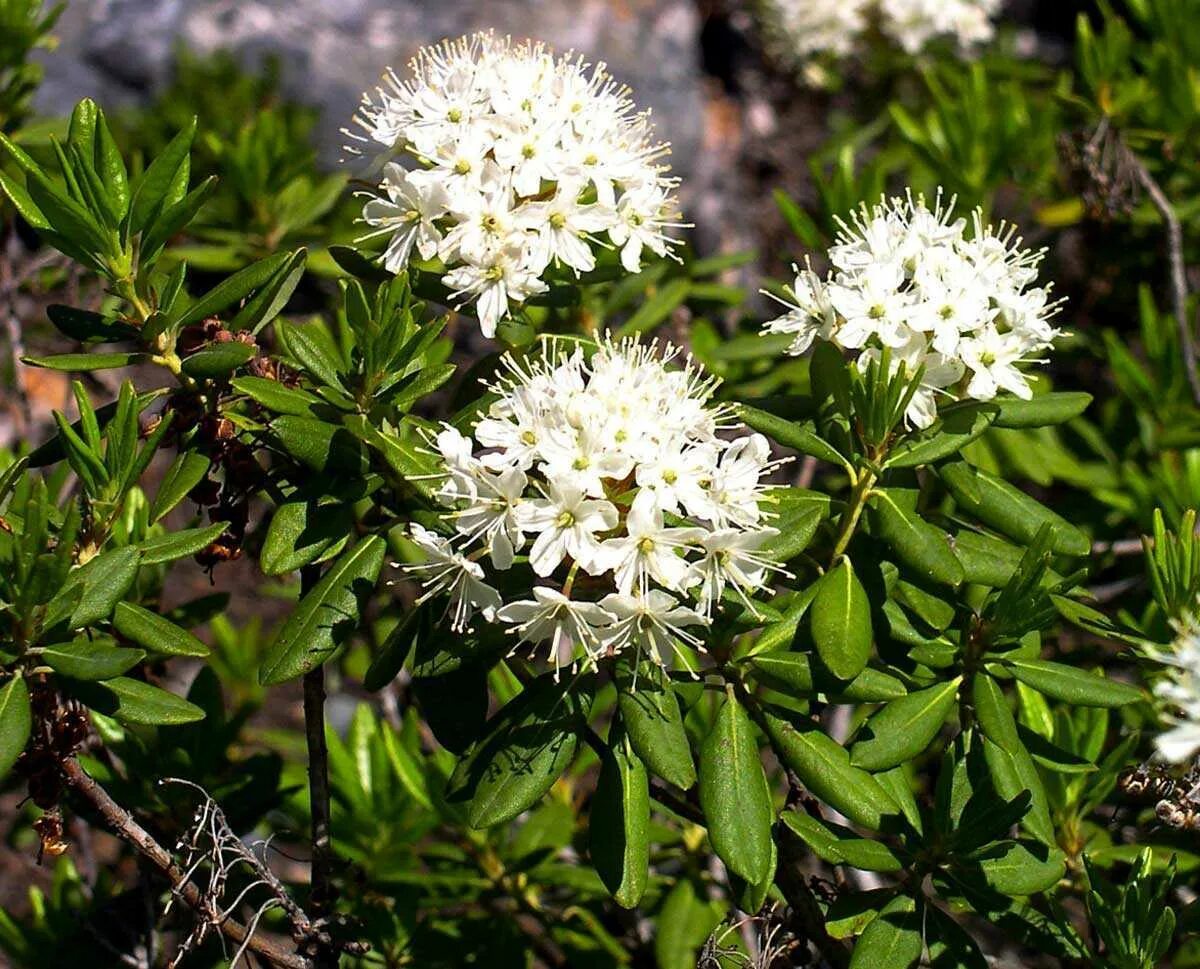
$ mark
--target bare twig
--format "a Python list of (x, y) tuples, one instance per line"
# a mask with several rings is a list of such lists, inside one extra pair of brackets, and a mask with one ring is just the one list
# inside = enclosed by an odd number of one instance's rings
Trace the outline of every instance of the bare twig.
[(214, 903), (188, 876), (187, 872), (176, 863), (170, 853), (164, 848), (80, 766), (77, 760), (69, 759), (62, 764), (64, 778), (69, 787), (86, 800), (98, 811), (112, 831), (132, 846), (170, 881), (172, 894), (180, 899), (243, 950), (249, 950), (279, 969), (317, 969), (311, 959), (288, 949), (288, 944), (263, 935), (233, 919), (228, 911), (217, 910)]
[(1173, 313), (1176, 318), (1180, 344), (1187, 378), (1194, 402), (1200, 407), (1200, 374), (1197, 370), (1197, 357), (1187, 310), (1188, 291), (1184, 258), (1184, 243), (1181, 223), (1169, 199), (1140, 159), (1131, 150), (1129, 154), (1135, 176), (1147, 194), (1166, 225)]

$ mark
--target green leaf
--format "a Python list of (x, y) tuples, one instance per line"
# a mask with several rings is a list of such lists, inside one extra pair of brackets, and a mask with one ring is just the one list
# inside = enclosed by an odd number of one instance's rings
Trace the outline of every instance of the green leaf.
[(1024, 400), (1014, 397), (1001, 397), (994, 402), (1000, 408), (995, 420), (996, 427), (1011, 428), (1032, 428), (1063, 423), (1082, 414), (1092, 402), (1092, 395), (1082, 392), (1052, 392)]
[(986, 737), (1006, 751), (1011, 752), (1022, 746), (1018, 735), (1016, 722), (999, 685), (992, 677), (981, 671), (975, 674), (972, 685), (973, 703), (976, 715)]
[(324, 327), (316, 323), (298, 325), (278, 321), (273, 329), (282, 349), (319, 382), (331, 387), (341, 388), (341, 381), (339, 375), (346, 365), (340, 351)]
[(618, 692), (618, 705), (624, 726), (634, 750), (655, 775), (684, 790), (690, 789), (696, 781), (696, 772), (678, 701), (670, 680), (658, 665), (647, 661), (635, 668), (624, 658), (616, 663), (614, 676)]
[(1145, 694), (1139, 689), (1131, 685), (1108, 679), (1068, 665), (1047, 661), (1028, 659), (1007, 659), (1002, 662), (1016, 679), (1047, 696), (1080, 706), (1103, 707), (1117, 707), (1142, 700)]
[(380, 536), (372, 535), (364, 538), (340, 557), (308, 594), (303, 597), (280, 631), (265, 657), (259, 678), (262, 685), (274, 685), (302, 675), (327, 661), (355, 630), (362, 607), (373, 590), (386, 553), (386, 543)]
[(962, 678), (957, 677), (950, 681), (912, 693), (888, 703), (868, 721), (865, 729), (872, 734), (869, 738), (858, 740), (851, 749), (851, 764), (871, 771), (886, 770), (912, 759), (925, 750), (937, 735), (949, 714), (956, 707), (958, 688)]
[(837, 466), (846, 467), (847, 461), (834, 447), (819, 437), (812, 421), (796, 422), (746, 404), (739, 404), (736, 408), (738, 415), (747, 426), (768, 436), (780, 444)]
[(1048, 890), (1060, 880), (1065, 872), (1065, 863), (1062, 851), (1032, 842), (1032, 848), (1023, 843), (1014, 841), (1003, 843), (996, 856), (984, 858), (979, 863), (988, 886), (1007, 896), (1027, 896)]
[(782, 812), (781, 819), (796, 834), (822, 859), (832, 864), (848, 864), (860, 870), (882, 872), (894, 872), (904, 869), (904, 863), (888, 846), (879, 841), (859, 837), (852, 830), (820, 820), (796, 809)]
[(642, 304), (617, 331), (616, 336), (620, 338), (649, 331), (661, 323), (684, 302), (692, 282), (687, 279), (675, 279), (666, 283), (648, 298)]
[(180, 328), (219, 314), (269, 281), (277, 271), (293, 258), (294, 253), (280, 251), (244, 268), (223, 281), (191, 305), (174, 324)]
[(601, 760), (601, 767), (589, 815), (590, 852), (593, 863), (605, 886), (616, 901), (625, 908), (634, 908), (643, 896), (648, 883), (650, 806), (647, 770), (627, 739), (620, 731), (609, 737), (610, 746)]
[(285, 451), (302, 464), (317, 472), (334, 471), (340, 476), (364, 475), (369, 467), (368, 457), (359, 440), (344, 427), (308, 418), (285, 415), (274, 419), (270, 425), (271, 433)]
[(1006, 750), (985, 736), (984, 741), (984, 753), (990, 775), (997, 791), (1004, 799), (1011, 800), (1028, 791), (1031, 799), (1030, 809), (1021, 820), (1022, 827), (1039, 840), (1050, 845), (1056, 844), (1056, 833), (1049, 811), (1045, 790), (1033, 761), (1022, 745), (1011, 751)]
[(917, 916), (915, 900), (906, 896), (898, 896), (888, 903), (867, 926), (854, 949), (850, 963), (850, 969), (908, 969), (916, 964), (922, 954), (924, 946), (921, 919)]
[(921, 518), (901, 495), (882, 490), (872, 492), (871, 503), (875, 531), (892, 548), (900, 562), (924, 578), (947, 585), (958, 586), (964, 580), (964, 570), (951, 548), (946, 534)]
[(907, 437), (891, 450), (886, 461), (886, 468), (906, 468), (928, 465), (959, 452), (968, 444), (983, 434), (993, 422), (997, 413), (996, 404), (988, 402), (972, 402), (948, 407), (939, 412), (939, 421), (935, 426)]
[(771, 860), (771, 827), (774, 817), (771, 794), (761, 762), (754, 730), (749, 717), (730, 690), (703, 745), (700, 756), (699, 795), (714, 850), (730, 870), (756, 885), (768, 877)]
[(382, 689), (398, 675), (414, 645), (429, 638), (433, 630), (433, 613), (428, 602), (408, 610), (401, 621), (388, 635), (364, 677), (364, 686), (371, 691)]
[(199, 721), (205, 717), (203, 709), (174, 694), (141, 681), (125, 677), (119, 677), (99, 683), (72, 682), (69, 691), (92, 709), (128, 724), (177, 725)]
[(850, 558), (843, 558), (839, 564), (819, 580), (820, 584), (811, 609), (811, 627), (814, 644), (821, 659), (833, 675), (843, 680), (852, 680), (864, 669), (870, 656), (872, 635), (869, 603), (865, 591), (855, 574)]
[(116, 646), (111, 639), (104, 638), (95, 640), (82, 637), (72, 642), (44, 647), (40, 655), (42, 660), (59, 674), (77, 680), (92, 681), (107, 680), (122, 675), (145, 658), (144, 650)]
[(435, 811), (422, 762), (409, 749), (390, 726), (384, 725), (381, 729), (385, 751), (394, 774), (406, 790), (419, 805), (427, 811)]
[(171, 532), (143, 540), (136, 547), (142, 552), (141, 565), (158, 565), (193, 555), (207, 547), (223, 533), (228, 526), (228, 522), (217, 522), (211, 525)]
[(233, 331), (248, 330), (255, 334), (278, 316), (282, 311), (304, 275), (307, 253), (305, 249), (300, 249), (290, 254), (289, 258), (246, 304), (230, 323), (228, 328)]
[(122, 636), (152, 652), (169, 655), (200, 657), (209, 655), (209, 649), (201, 640), (164, 617), (133, 603), (121, 602), (115, 608), (112, 619), (113, 628)]
[(196, 128), (196, 120), (194, 117), (187, 126), (177, 134), (154, 159), (146, 169), (133, 188), (130, 221), (131, 233), (135, 234), (143, 230), (162, 205), (182, 166), (186, 165)]
[(1027, 545), (1033, 544), (1043, 525), (1050, 525), (1051, 549), (1056, 553), (1079, 556), (1090, 554), (1091, 544), (1087, 537), (1074, 526), (1009, 483), (963, 462), (956, 462), (939, 467), (939, 474), (958, 504), (985, 524)]
[(21, 675), (15, 675), (0, 688), (0, 781), (6, 776), (26, 746), (32, 729), (32, 718), (30, 700), (27, 684)]
[(135, 580), (140, 563), (140, 552), (134, 547), (124, 547), (100, 554), (68, 576), (63, 588), (47, 607), (46, 628), (50, 628), (70, 614), (70, 628), (81, 628), (108, 619), (119, 600), (123, 599)]
[(469, 799), (468, 822), (472, 828), (483, 828), (509, 821), (539, 801), (574, 758), (583, 716), (582, 700), (577, 692), (555, 683), (547, 676), (530, 685), (489, 722), (488, 733), (459, 763), (448, 784), (447, 797), (451, 803)]
[(894, 801), (869, 773), (852, 765), (847, 751), (816, 727), (799, 729), (788, 722), (768, 713), (764, 719), (769, 739), (782, 762), (797, 774), (808, 789), (817, 797), (855, 823), (877, 831), (883, 828), (886, 817), (899, 814)]
[(82, 342), (114, 342), (135, 339), (139, 332), (132, 327), (115, 319), (90, 311), (59, 304), (53, 304), (47, 307), (47, 316), (59, 331), (70, 338)]
[(196, 379), (214, 379), (226, 376), (255, 357), (257, 353), (257, 347), (237, 341), (229, 341), (212, 344), (184, 358), (181, 366), (184, 373)]
[(95, 166), (96, 172), (107, 196), (111, 213), (119, 223), (124, 218), (129, 207), (130, 197), (127, 169), (101, 111), (99, 115), (94, 150)]
[(697, 965), (698, 951), (726, 913), (722, 904), (705, 901), (701, 896), (692, 880), (686, 877), (679, 877), (665, 899), (657, 920), (657, 930), (654, 941), (654, 954), (658, 969), (694, 969)]
[(746, 659), (758, 681), (799, 699), (814, 692), (829, 695), (833, 702), (883, 702), (905, 696), (907, 692), (903, 682), (894, 676), (868, 667), (852, 680), (844, 683), (836, 680), (818, 666), (815, 670), (808, 654), (776, 650), (776, 652), (756, 653)]
[(323, 404), (321, 398), (300, 389), (286, 387), (277, 381), (253, 376), (240, 376), (233, 379), (230, 384), (236, 391), (245, 394), (270, 411), (279, 414), (313, 418), (319, 418), (321, 408)]
[(132, 366), (148, 360), (148, 355), (141, 353), (132, 353), (114, 352), (110, 353), (94, 353), (64, 354), (47, 357), (23, 357), (22, 362), (30, 366), (68, 372), (88, 372)]
[(166, 472), (156, 494), (150, 513), (151, 522), (157, 522), (180, 503), (207, 474), (212, 462), (208, 455), (197, 451), (185, 451), (178, 454)]
[(346, 542), (354, 533), (354, 519), (352, 506), (340, 503), (319, 503), (314, 499), (285, 502), (278, 506), (270, 521), (260, 557), (260, 566), (265, 575), (280, 575), (300, 568), (328, 556), (330, 552)]

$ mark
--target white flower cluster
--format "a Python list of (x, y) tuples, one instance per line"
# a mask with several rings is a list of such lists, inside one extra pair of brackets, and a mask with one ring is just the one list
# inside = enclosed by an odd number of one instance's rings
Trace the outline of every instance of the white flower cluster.
[(949, 37), (964, 51), (991, 40), (995, 32), (992, 20), (1003, 6), (1003, 0), (762, 0), (763, 20), (770, 42), (779, 55), (803, 65), (818, 56), (845, 57), (858, 49), (871, 24), (876, 22), (885, 37), (911, 55), (917, 54), (935, 39)]
[(893, 372), (903, 365), (911, 376), (922, 368), (924, 378), (905, 415), (910, 426), (927, 427), (936, 419), (938, 395), (987, 401), (1003, 390), (1026, 399), (1032, 396), (1027, 377), (1017, 366), (1049, 348), (1059, 332), (1049, 322), (1059, 306), (1050, 300), (1050, 286), (1033, 286), (1044, 252), (1024, 249), (1012, 226), (986, 227), (978, 209), (970, 220), (952, 217), (953, 203), (928, 209), (923, 198), (908, 196), (861, 208), (843, 228), (828, 255), (833, 268), (823, 280), (809, 265), (798, 271), (787, 302), (790, 311), (765, 325), (763, 333), (786, 333), (795, 337), (787, 352), (798, 356), (819, 338), (855, 355), (861, 370), (888, 348)]
[(1172, 763), (1183, 763), (1200, 754), (1200, 620), (1193, 618), (1180, 626), (1176, 641), (1169, 648), (1153, 650), (1151, 656), (1166, 667), (1166, 676), (1155, 685), (1155, 694), (1166, 708), (1172, 723), (1172, 727), (1157, 737), (1155, 742), (1158, 753), (1165, 760)]
[[(691, 628), (705, 626), (728, 586), (746, 603), (777, 568), (760, 549), (778, 531), (766, 525), (760, 505), (764, 474), (774, 467), (765, 438), (755, 433), (730, 440), (721, 435), (736, 426), (727, 410), (711, 400), (716, 383), (686, 358), (681, 367), (667, 366), (679, 353), (674, 346), (604, 339), (589, 359), (578, 345), (533, 359), (505, 358), (508, 375), (490, 388), (498, 396), (469, 438), (446, 425), (433, 442), (447, 472), (438, 492), (457, 533), (453, 541), (414, 524), (410, 535), (426, 554), (426, 561), (408, 567), (426, 586), (425, 598), (448, 592), (455, 630), (464, 630), (473, 615), (510, 625), (521, 643), (548, 643), (555, 665), (629, 652), (665, 665), (694, 666), (678, 643), (703, 648)], [(505, 603), (497, 585), (520, 588), (519, 598)]]
[(667, 144), (655, 141), (647, 113), (637, 113), (628, 90), (609, 77), (602, 63), (593, 68), (572, 55), (557, 57), (542, 44), (516, 44), (488, 32), (422, 50), (411, 64), (412, 78), (404, 82), (389, 70), (378, 89), (365, 95), (355, 120), (362, 132), (345, 131), (360, 144), (346, 148), (355, 154), (378, 151), (386, 161), (377, 193), (365, 205), (363, 219), (374, 230), (365, 237), (390, 236), (383, 260), (388, 271), (399, 272), (416, 253), (424, 260), (440, 259), (446, 268), (443, 280), (457, 300), (475, 301), (483, 333), (490, 338), (514, 305), (546, 290), (548, 270), (559, 265), (578, 275), (595, 268), (597, 246), (616, 246), (625, 270), (638, 272), (644, 249), (665, 256), (674, 242), (669, 230), (680, 225), (674, 195), (677, 180), (666, 175)]

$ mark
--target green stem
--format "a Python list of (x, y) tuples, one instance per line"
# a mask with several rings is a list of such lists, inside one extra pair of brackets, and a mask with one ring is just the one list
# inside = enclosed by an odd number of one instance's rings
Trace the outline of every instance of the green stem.
[(841, 518), (838, 535), (829, 562), (830, 568), (844, 552), (853, 536), (872, 488), (877, 480), (875, 473), (864, 468), (860, 473)]

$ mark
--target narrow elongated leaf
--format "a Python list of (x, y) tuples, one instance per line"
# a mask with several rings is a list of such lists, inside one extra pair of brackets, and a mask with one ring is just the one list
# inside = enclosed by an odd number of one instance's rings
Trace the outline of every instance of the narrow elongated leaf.
[(319, 504), (314, 500), (287, 501), (278, 507), (272, 516), (259, 561), (265, 575), (281, 575), (330, 556), (334, 549), (344, 544), (352, 536), (354, 529), (353, 509), (348, 505), (340, 503)]
[(184, 327), (220, 313), (244, 298), (264, 284), (294, 256), (293, 252), (276, 253), (246, 267), (223, 281), (195, 302), (176, 322), (177, 327)]
[(823, 693), (835, 698), (834, 702), (883, 702), (904, 696), (907, 691), (902, 681), (891, 675), (868, 667), (852, 680), (845, 683), (835, 680), (820, 668), (814, 670), (809, 654), (776, 650), (768, 653), (757, 653), (747, 659), (756, 678), (763, 683), (790, 695), (801, 698), (813, 693)]
[(1145, 696), (1137, 687), (1102, 677), (1093, 673), (1060, 663), (1030, 659), (1010, 659), (1003, 663), (1015, 678), (1047, 696), (1080, 706), (1117, 707), (1142, 700)]
[(113, 628), (123, 637), (152, 652), (169, 655), (201, 657), (208, 655), (209, 649), (201, 640), (164, 617), (133, 603), (121, 601), (114, 611), (112, 620)]
[(887, 817), (899, 814), (899, 810), (884, 788), (866, 771), (852, 765), (847, 751), (817, 728), (798, 729), (787, 721), (768, 713), (764, 716), (769, 739), (783, 763), (795, 772), (814, 795), (856, 823), (876, 831), (881, 830)]
[(625, 659), (616, 663), (615, 678), (618, 691), (618, 704), (624, 726), (634, 750), (654, 774), (686, 791), (696, 782), (696, 772), (678, 701), (670, 680), (656, 664), (644, 662), (635, 670)]
[(925, 750), (939, 732), (951, 710), (956, 706), (960, 676), (950, 681), (912, 693), (888, 703), (868, 721), (865, 729), (871, 736), (855, 743), (851, 750), (851, 762), (856, 766), (873, 771), (887, 770), (913, 758)]
[(231, 331), (249, 330), (256, 334), (283, 310), (304, 274), (307, 253), (304, 248), (291, 253), (289, 258), (246, 304), (228, 326)]
[(889, 468), (904, 468), (928, 465), (959, 452), (968, 444), (983, 434), (995, 419), (998, 409), (993, 402), (972, 402), (966, 404), (952, 405), (939, 413), (939, 421), (934, 427), (906, 438), (890, 452), (886, 463)]
[(770, 841), (774, 814), (770, 791), (761, 762), (753, 727), (747, 714), (730, 691), (701, 750), (699, 793), (714, 850), (730, 870), (756, 885), (767, 877), (771, 860)]
[(297, 677), (322, 664), (334, 654), (356, 628), (361, 609), (374, 587), (384, 560), (386, 544), (381, 537), (372, 535), (364, 538), (342, 555), (297, 606), (281, 630), (266, 655), (260, 675), (262, 685), (272, 685)]
[(1031, 800), (1029, 809), (1020, 822), (1022, 827), (1039, 840), (1050, 845), (1055, 844), (1055, 830), (1049, 811), (1045, 790), (1033, 761), (1022, 745), (1011, 751), (1005, 750), (985, 736), (984, 741), (984, 753), (990, 775), (998, 793), (1007, 800), (1017, 798), (1024, 792), (1028, 792)]
[(1060, 850), (1035, 843), (1026, 844), (1012, 841), (1004, 843), (998, 854), (982, 859), (979, 864), (988, 885), (995, 890), (1009, 896), (1027, 896), (1047, 890), (1057, 883), (1065, 872), (1064, 856)]
[(379, 690), (392, 680), (401, 670), (408, 656), (416, 644), (428, 638), (433, 633), (433, 620), (432, 603), (426, 602), (408, 611), (402, 620), (388, 635), (364, 677), (364, 686), (369, 690)]
[(139, 680), (126, 677), (118, 677), (99, 683), (72, 682), (69, 691), (91, 708), (126, 723), (169, 726), (194, 722), (204, 719), (203, 709), (174, 694)]
[(508, 821), (539, 801), (574, 758), (583, 711), (581, 695), (545, 677), (528, 687), (490, 722), (487, 734), (458, 765), (448, 784), (447, 797), (452, 803), (469, 799), (467, 815), (471, 827), (482, 828)]
[(81, 628), (107, 619), (132, 585), (140, 564), (140, 552), (131, 546), (103, 553), (69, 575), (62, 590), (48, 606), (45, 627), (50, 628), (70, 614), (71, 628)]
[(150, 513), (152, 521), (157, 522), (182, 501), (187, 495), (206, 475), (212, 463), (209, 455), (196, 451), (182, 451), (174, 460), (165, 474), (157, 492)]
[(429, 790), (422, 762), (409, 750), (390, 726), (386, 726), (381, 729), (385, 749), (394, 774), (414, 800), (426, 810), (431, 811), (435, 809)]
[(145, 656), (144, 650), (116, 646), (111, 639), (90, 640), (81, 637), (73, 642), (46, 646), (41, 653), (42, 660), (59, 674), (73, 679), (89, 681), (108, 680), (123, 674), (143, 660)]
[(811, 609), (811, 627), (814, 644), (823, 663), (838, 679), (851, 680), (864, 669), (870, 656), (872, 636), (869, 601), (848, 557), (844, 559), (822, 578)]
[(82, 342), (115, 342), (136, 338), (138, 332), (134, 328), (115, 319), (93, 312), (59, 304), (52, 304), (47, 309), (47, 316), (59, 331), (72, 339)]
[(1009, 708), (999, 685), (991, 676), (981, 671), (974, 677), (972, 685), (973, 702), (977, 719), (986, 737), (1006, 751), (1012, 752), (1022, 745), (1017, 732), (1017, 724)]
[(985, 524), (1027, 545), (1032, 544), (1043, 526), (1050, 525), (1052, 551), (1062, 554), (1080, 556), (1090, 553), (1091, 544), (1085, 535), (1069, 522), (1004, 480), (960, 461), (941, 466), (938, 473), (958, 504)]
[(900, 562), (924, 578), (950, 586), (958, 586), (964, 580), (964, 570), (951, 548), (946, 534), (923, 519), (896, 495), (884, 490), (876, 490), (871, 499), (872, 518), (876, 533), (892, 548)]
[(277, 381), (253, 376), (240, 376), (233, 379), (231, 384), (235, 390), (248, 396), (261, 405), (274, 413), (313, 418), (319, 418), (323, 401), (319, 397), (300, 389), (286, 387)]
[(845, 466), (848, 462), (833, 446), (818, 436), (813, 421), (793, 421), (745, 404), (738, 404), (737, 413), (747, 426), (766, 435), (781, 444), (805, 454), (838, 466)]
[(69, 372), (91, 372), (130, 366), (146, 361), (148, 356), (142, 353), (131, 353), (113, 352), (105, 353), (62, 354), (48, 357), (23, 357), (21, 361), (30, 366)]
[(904, 863), (884, 842), (860, 837), (850, 829), (820, 820), (800, 811), (789, 810), (782, 813), (781, 818), (787, 826), (811, 847), (820, 858), (832, 864), (847, 864), (865, 871), (892, 872), (903, 870)]
[(369, 462), (361, 443), (346, 428), (309, 418), (282, 415), (271, 422), (271, 433), (285, 451), (298, 461), (315, 471), (321, 472), (332, 470), (343, 476), (363, 474), (368, 470)]
[(921, 921), (916, 912), (916, 904), (911, 897), (899, 896), (888, 903), (867, 926), (854, 949), (850, 963), (850, 969), (909, 969), (920, 959), (924, 946)]
[(199, 379), (213, 379), (227, 376), (239, 367), (253, 359), (257, 353), (257, 347), (236, 341), (229, 341), (210, 345), (184, 358), (182, 365), (183, 372), (189, 376)]
[(196, 119), (192, 118), (190, 123), (171, 140), (146, 169), (133, 188), (130, 221), (131, 232), (136, 234), (145, 228), (153, 215), (158, 211), (177, 176), (181, 166), (186, 165), (196, 128)]
[(619, 730), (616, 737), (610, 736), (610, 748), (603, 758), (589, 818), (590, 853), (597, 871), (613, 898), (626, 909), (635, 907), (644, 893), (648, 882), (650, 806), (647, 770), (626, 737)]
[(1007, 428), (1028, 428), (1059, 424), (1082, 414), (1092, 402), (1092, 395), (1082, 392), (1053, 392), (1034, 397), (1028, 400), (1012, 397), (1001, 398), (996, 401), (999, 411), (995, 420), (996, 426)]
[(225, 522), (217, 522), (211, 525), (172, 532), (146, 539), (136, 546), (141, 551), (141, 565), (155, 565), (169, 562), (195, 554), (208, 546), (220, 536), (229, 525)]
[(5, 777), (26, 746), (32, 727), (32, 717), (28, 687), (23, 677), (17, 674), (0, 686), (0, 781)]

